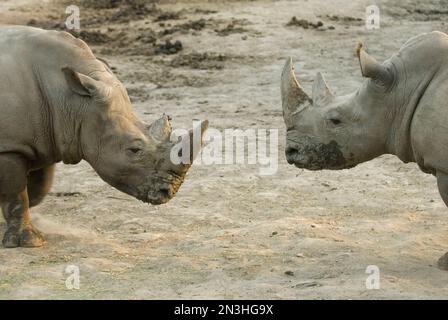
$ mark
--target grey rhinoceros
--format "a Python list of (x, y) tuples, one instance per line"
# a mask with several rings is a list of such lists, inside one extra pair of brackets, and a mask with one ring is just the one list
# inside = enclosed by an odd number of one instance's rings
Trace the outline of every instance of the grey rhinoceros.
[[(440, 195), (448, 206), (448, 38), (447, 34), (440, 32), (433, 32), (419, 35), (408, 40), (396, 54), (381, 64), (363, 50), (363, 46), (359, 43), (357, 50), (362, 75), (367, 78), (355, 92), (344, 96), (334, 96), (319, 72), (313, 84), (312, 99), (307, 95), (296, 79), (291, 58), (287, 62), (282, 73), (281, 86), (283, 116), (287, 129), (286, 154), (287, 162), (298, 167), (312, 170), (349, 168), (384, 154), (394, 154), (404, 162), (416, 162), (422, 171), (436, 175)], [(448, 269), (448, 254), (439, 260), (439, 266), (444, 269)]]
[[(83, 160), (87, 161), (103, 180), (116, 188), (145, 202), (160, 204), (167, 202), (175, 195), (191, 165), (190, 160), (175, 164), (171, 161), (170, 152), (175, 142), (171, 142), (170, 136), (172, 131), (169, 119), (166, 114), (149, 126), (145, 125), (136, 117), (126, 90), (105, 62), (96, 58), (87, 45), (67, 32), (49, 31), (30, 27), (10, 26), (0, 26), (0, 204), (8, 226), (2, 242), (5, 247), (40, 247), (44, 241), (42, 234), (32, 226), (30, 219), (30, 208), (40, 203), (51, 187), (55, 163), (62, 161), (67, 164), (75, 164)], [(201, 123), (202, 134), (206, 130), (207, 120)]]

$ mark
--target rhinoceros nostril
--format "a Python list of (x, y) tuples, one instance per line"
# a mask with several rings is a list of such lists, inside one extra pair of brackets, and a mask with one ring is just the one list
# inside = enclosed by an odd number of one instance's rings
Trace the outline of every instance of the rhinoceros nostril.
[(159, 190), (160, 198), (171, 198), (171, 193), (170, 189), (166, 188), (162, 188)]
[(291, 164), (293, 164), (295, 161), (296, 157), (298, 153), (298, 149), (296, 148), (291, 147), (287, 147), (285, 151), (286, 158), (288, 163)]

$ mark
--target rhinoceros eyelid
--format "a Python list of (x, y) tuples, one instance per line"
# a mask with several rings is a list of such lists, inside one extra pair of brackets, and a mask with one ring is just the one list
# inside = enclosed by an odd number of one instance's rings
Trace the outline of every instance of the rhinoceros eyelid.
[(138, 138), (134, 139), (133, 139), (130, 144), (133, 146), (138, 147), (142, 147), (144, 145), (144, 141), (142, 139)]

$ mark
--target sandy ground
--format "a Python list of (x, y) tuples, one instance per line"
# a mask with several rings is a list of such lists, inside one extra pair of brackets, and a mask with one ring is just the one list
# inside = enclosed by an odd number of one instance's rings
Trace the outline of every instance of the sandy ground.
[[(279, 172), (272, 176), (259, 176), (258, 165), (195, 165), (175, 199), (163, 206), (147, 206), (117, 191), (102, 181), (86, 163), (73, 166), (59, 165), (54, 188), (43, 204), (33, 210), (34, 223), (47, 235), (47, 245), (37, 249), (0, 249), (0, 299), (93, 299), (125, 298), (136, 299), (219, 298), (278, 299), (417, 299), (448, 298), (448, 272), (437, 269), (436, 261), (448, 248), (448, 211), (438, 195), (435, 178), (421, 172), (415, 164), (404, 164), (392, 156), (384, 156), (349, 170), (310, 172), (289, 166), (284, 159), (284, 127), (281, 115), (279, 84), (280, 71), (287, 56), (295, 58), (299, 78), (306, 89), (310, 90), (315, 72), (322, 71), (336, 93), (346, 93), (356, 88), (362, 77), (353, 50), (357, 41), (362, 40), (371, 54), (381, 60), (395, 52), (409, 37), (432, 30), (447, 31), (448, 1), (436, 1), (378, 1), (382, 14), (381, 29), (367, 32), (362, 21), (368, 1), (339, 0), (327, 1), (229, 1), (157, 4), (157, 10), (177, 13), (176, 19), (157, 22), (153, 12), (136, 19), (92, 22), (88, 10), (81, 9), (81, 27), (92, 33), (94, 52), (108, 59), (119, 77), (128, 88), (137, 111), (145, 121), (153, 121), (163, 112), (172, 115), (174, 127), (189, 127), (193, 118), (208, 118), (213, 128), (279, 128)], [(51, 28), (63, 23), (64, 7), (52, 1), (8, 1), (0, 2), (0, 23), (31, 24)], [(154, 48), (167, 39), (182, 41), (183, 50), (173, 55), (154, 54)], [(80, 290), (67, 290), (65, 269), (69, 264), (80, 267)], [(379, 266), (381, 285), (380, 290), (366, 290), (367, 265)], [(313, 22), (320, 20), (325, 24), (318, 29), (285, 25), (293, 16)], [(204, 19), (206, 25), (192, 28), (184, 24)], [(116, 9), (94, 11), (101, 18)], [(182, 24), (163, 37), (163, 31)], [(0, 221), (0, 234), (5, 231), (5, 223)], [(99, 38), (105, 34), (109, 37), (103, 44)]]

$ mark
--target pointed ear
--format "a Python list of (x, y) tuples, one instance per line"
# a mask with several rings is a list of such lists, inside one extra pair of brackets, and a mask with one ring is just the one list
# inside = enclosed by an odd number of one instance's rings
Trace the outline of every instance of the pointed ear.
[(312, 96), (313, 104), (318, 106), (323, 105), (324, 105), (330, 101), (335, 97), (329, 88), (323, 76), (320, 72), (318, 72), (314, 81), (312, 91)]
[(96, 80), (86, 75), (76, 72), (68, 67), (63, 67), (62, 71), (69, 86), (72, 91), (82, 96), (92, 97), (96, 95), (104, 94), (105, 85), (99, 81)]
[(365, 77), (370, 78), (379, 84), (386, 87), (390, 86), (393, 82), (393, 75), (388, 68), (382, 64), (377, 62), (375, 58), (374, 58), (364, 51), (362, 43), (358, 43), (356, 50), (359, 61), (362, 74)]

